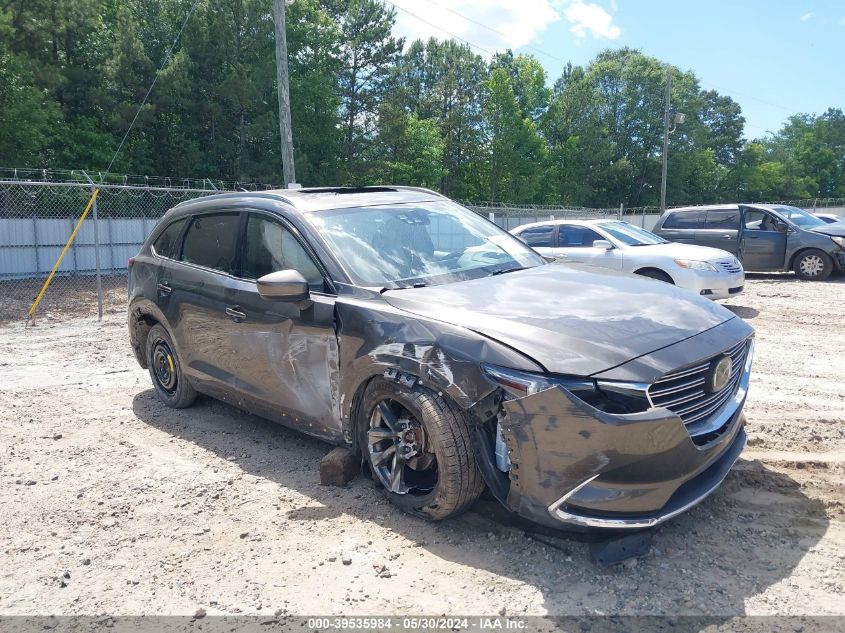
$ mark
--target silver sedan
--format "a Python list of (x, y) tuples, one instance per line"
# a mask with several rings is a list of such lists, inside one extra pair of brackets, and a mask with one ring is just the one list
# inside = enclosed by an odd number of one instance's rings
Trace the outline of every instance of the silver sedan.
[(626, 222), (611, 220), (558, 220), (522, 225), (510, 231), (543, 255), (562, 256), (569, 260), (649, 277), (685, 288), (711, 299), (723, 299), (742, 292), (744, 284), (744, 271), (739, 261), (728, 252), (714, 248), (669, 242), (645, 230)]

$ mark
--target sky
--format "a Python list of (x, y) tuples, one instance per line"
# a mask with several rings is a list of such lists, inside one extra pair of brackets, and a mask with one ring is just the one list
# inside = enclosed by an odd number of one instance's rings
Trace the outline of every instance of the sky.
[(416, 38), (461, 39), (488, 60), (492, 52), (511, 48), (516, 52), (534, 55), (546, 69), (550, 85), (559, 77), (566, 62), (584, 66), (605, 48), (631, 47), (696, 74), (703, 89), (715, 89), (739, 102), (746, 120), (745, 135), (751, 140), (778, 131), (789, 116), (798, 113), (821, 113), (830, 107), (845, 108), (845, 0), (411, 0), (387, 0), (397, 9), (396, 33), (412, 40)]

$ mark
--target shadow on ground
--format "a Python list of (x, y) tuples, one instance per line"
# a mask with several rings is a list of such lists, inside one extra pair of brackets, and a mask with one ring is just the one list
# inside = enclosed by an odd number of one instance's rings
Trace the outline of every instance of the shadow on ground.
[[(190, 442), (238, 465), (244, 472), (274, 482), (282, 489), (293, 489), (320, 504), (290, 511), (286, 518), (317, 523), (346, 514), (403, 534), (440, 559), (505, 576), (534, 587), (542, 593), (543, 605), (550, 615), (579, 615), (597, 613), (634, 615), (679, 614), (726, 617), (745, 614), (745, 600), (788, 578), (801, 559), (823, 536), (829, 523), (821, 503), (804, 495), (798, 482), (755, 461), (740, 460), (720, 490), (690, 512), (655, 530), (652, 553), (635, 564), (601, 568), (586, 559), (587, 546), (580, 538), (561, 533), (552, 539), (543, 533), (544, 544), (526, 544), (537, 535), (516, 531), (483, 501), (466, 515), (437, 524), (426, 523), (378, 502), (381, 496), (369, 479), (361, 475), (346, 488), (319, 487), (319, 460), (331, 446), (215, 401), (202, 398), (193, 408), (177, 411), (162, 406), (151, 389), (134, 396), (133, 411), (144, 424)], [(269, 499), (265, 512), (275, 512)]]

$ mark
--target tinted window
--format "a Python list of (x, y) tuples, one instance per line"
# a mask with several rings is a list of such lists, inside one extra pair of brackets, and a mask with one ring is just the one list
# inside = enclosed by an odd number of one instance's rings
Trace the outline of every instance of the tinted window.
[(705, 221), (705, 216), (706, 212), (702, 210), (694, 211), (682, 211), (671, 213), (665, 220), (662, 226), (665, 229), (693, 229), (706, 228)]
[(231, 274), (236, 274), (236, 248), (239, 230), (239, 213), (234, 213), (195, 216), (192, 221), (185, 236), (180, 260)]
[(248, 218), (245, 240), (243, 267), (243, 278), (256, 279), (270, 273), (283, 270), (294, 269), (301, 273), (308, 281), (312, 290), (322, 291), (324, 287), (322, 274), (306, 251), (289, 230), (280, 223), (260, 215), (250, 214)]
[(738, 230), (740, 222), (739, 217), (739, 209), (735, 210), (712, 210), (707, 212), (706, 219), (706, 229), (734, 230)]
[(544, 225), (525, 229), (517, 235), (521, 240), (530, 246), (535, 247), (551, 247), (554, 229), (554, 225)]
[(169, 224), (153, 243), (153, 252), (161, 257), (174, 258), (178, 255), (179, 246), (178, 239), (186, 220), (184, 218)]
[(606, 239), (594, 231), (586, 227), (574, 225), (561, 225), (559, 228), (559, 247), (592, 247), (594, 241)]

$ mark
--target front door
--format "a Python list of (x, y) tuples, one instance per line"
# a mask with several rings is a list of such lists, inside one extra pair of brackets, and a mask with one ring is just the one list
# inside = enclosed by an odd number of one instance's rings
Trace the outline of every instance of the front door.
[(786, 244), (786, 227), (784, 222), (765, 210), (748, 207), (740, 207), (742, 214), (742, 226), (739, 255), (744, 268), (751, 271), (782, 270), (785, 264)]
[[(338, 353), (334, 314), (335, 297), (329, 293), (323, 274), (293, 228), (275, 216), (258, 212), (248, 212), (241, 253), (241, 275), (229, 300), (230, 313), (226, 331), (227, 345), (236, 350), (230, 369), (237, 378), (235, 385), (248, 408), (260, 414), (311, 434), (331, 440), (342, 438), (337, 397)], [(298, 270), (309, 282), (311, 297), (308, 301), (294, 303), (265, 299), (258, 294), (255, 280), (268, 273), (290, 269)]]
[(594, 265), (615, 270), (622, 270), (622, 254), (620, 249), (614, 248), (610, 249), (594, 247), (593, 243), (598, 240), (609, 240), (589, 227), (578, 225), (561, 224), (558, 228), (558, 246), (552, 250), (554, 255), (562, 255), (573, 261)]

